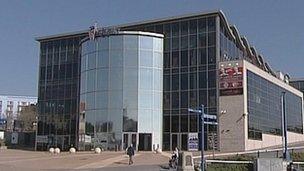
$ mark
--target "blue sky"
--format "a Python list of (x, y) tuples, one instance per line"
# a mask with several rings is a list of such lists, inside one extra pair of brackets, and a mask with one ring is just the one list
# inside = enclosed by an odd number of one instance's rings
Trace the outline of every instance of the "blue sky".
[(35, 37), (49, 35), (86, 29), (96, 21), (102, 26), (106, 26), (152, 19), (218, 9), (221, 9), (226, 15), (230, 24), (236, 25), (241, 35), (245, 35), (251, 44), (262, 54), (275, 70), (281, 70), (288, 73), (293, 77), (304, 77), (303, 67), (304, 61), (303, 55), (304, 53), (304, 19), (303, 0), (284, 1), (282, 0), (259, 0), (254, 1), (234, 0), (125, 0), (25, 0), (0, 0), (0, 69), (1, 77), (0, 86), (0, 94), (37, 95), (38, 64), (39, 44), (35, 41)]

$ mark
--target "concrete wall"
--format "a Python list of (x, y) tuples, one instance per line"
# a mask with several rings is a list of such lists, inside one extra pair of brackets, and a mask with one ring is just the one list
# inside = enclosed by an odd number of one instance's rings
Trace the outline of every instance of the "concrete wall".
[(243, 95), (238, 95), (236, 96), (221, 96), (219, 99), (219, 112), (226, 110), (226, 111), (225, 115), (220, 113), (218, 118), (219, 124), (219, 133), (220, 147), (220, 151), (226, 152), (237, 151), (244, 151), (245, 147), (245, 127), (244, 120), (245, 122), (244, 115), (244, 104)]
[[(260, 69), (248, 62), (244, 61), (235, 61), (236, 62), (243, 66), (243, 95), (221, 96), (219, 98), (219, 109), (218, 120), (219, 124), (218, 128), (219, 130), (218, 132), (220, 144), (220, 151), (224, 152), (241, 151), (255, 150), (268, 147), (282, 145), (282, 138), (283, 137), (269, 134), (262, 134), (262, 141), (258, 140), (254, 140), (248, 139), (248, 121), (247, 98), (247, 69), (270, 81), (277, 85), (282, 87), (299, 96), (303, 99), (303, 94), (299, 91), (289, 85)], [(288, 132), (288, 143), (293, 143), (297, 142), (304, 141), (304, 135), (291, 132)], [(234, 61), (222, 62), (222, 63), (226, 64)], [(221, 111), (226, 111), (226, 113), (222, 115)]]
[[(262, 134), (262, 141), (258, 140), (254, 140), (248, 139), (246, 141), (246, 147), (245, 151), (253, 150), (275, 146), (282, 145), (282, 137), (280, 136), (268, 134)], [(294, 143), (302, 141), (304, 141), (304, 135), (299, 134), (291, 132), (289, 132), (287, 133), (288, 143)]]

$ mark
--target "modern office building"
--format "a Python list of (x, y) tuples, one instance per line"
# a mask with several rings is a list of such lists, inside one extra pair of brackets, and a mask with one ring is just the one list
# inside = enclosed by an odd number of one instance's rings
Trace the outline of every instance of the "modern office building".
[[(219, 61), (244, 60), (264, 73), (276, 81), (277, 76), (270, 66), (258, 52), (249, 43), (246, 38), (240, 36), (235, 26), (230, 26), (222, 11), (212, 11), (210, 12), (193, 14), (166, 18), (121, 25), (100, 29), (100, 32), (109, 32), (106, 30), (114, 28), (121, 31), (137, 31), (163, 34), (163, 65), (162, 114), (162, 130), (160, 138), (163, 150), (170, 150), (178, 147), (183, 150), (188, 150), (190, 137), (200, 137), (201, 129), (201, 122), (197, 114), (188, 112), (188, 108), (197, 108), (203, 103), (206, 113), (219, 116), (221, 112), (220, 108)], [(66, 149), (72, 145), (80, 146), (83, 139), (81, 134), (79, 120), (87, 118), (81, 118), (83, 106), (80, 100), (86, 92), (80, 90), (82, 77), (82, 50), (81, 41), (89, 36), (92, 30), (86, 30), (77, 32), (36, 38), (40, 43), (40, 58), (39, 95), (38, 99), (39, 111), (38, 136), (46, 136), (47, 142), (38, 143), (39, 149), (45, 149), (50, 146), (58, 146)], [(205, 149), (210, 149), (214, 146), (220, 150), (220, 143), (224, 143), (225, 139), (220, 137), (220, 131), (217, 126), (206, 124), (205, 129)], [(117, 108), (120, 116), (126, 114), (125, 105)], [(122, 134), (118, 144), (124, 144)], [(101, 116), (96, 113), (97, 117), (105, 117), (109, 112)], [(107, 123), (107, 133), (109, 133), (110, 124)], [(100, 123), (95, 123), (94, 128), (98, 127)], [(100, 78), (95, 73), (96, 81)], [(91, 141), (88, 136), (86, 141)], [(96, 100), (95, 105), (100, 103)], [(137, 103), (141, 103), (140, 98)], [(222, 138), (223, 142), (219, 142)], [(241, 148), (245, 150), (249, 148)]]
[(8, 95), (0, 95), (0, 118), (4, 120), (6, 120), (7, 130), (13, 130), (13, 124), (14, 120), (16, 120), (18, 115), (19, 115), (22, 108), (23, 107), (28, 106), (32, 104), (36, 104), (37, 102), (37, 97), (27, 96)]
[(97, 35), (94, 39), (84, 39), (81, 43), (81, 64), (80, 107), (79, 130), (79, 149), (89, 149), (93, 146), (97, 146), (109, 149), (121, 148), (125, 149), (131, 144), (139, 150), (154, 150), (161, 147), (162, 143), (161, 139), (162, 133), (162, 110), (163, 54), (163, 35), (154, 33), (139, 32), (131, 31), (121, 31), (114, 33), (101, 35)]

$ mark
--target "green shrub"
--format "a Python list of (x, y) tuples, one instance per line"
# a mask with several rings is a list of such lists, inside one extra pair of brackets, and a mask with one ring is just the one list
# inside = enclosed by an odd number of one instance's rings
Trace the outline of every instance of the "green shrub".
[(253, 169), (253, 165), (251, 164), (234, 164), (218, 163), (211, 163), (213, 164), (208, 164), (207, 167), (207, 171), (252, 171)]
[(291, 159), (294, 161), (299, 161), (303, 162), (304, 160), (304, 153), (302, 152), (298, 152), (296, 153), (291, 153)]

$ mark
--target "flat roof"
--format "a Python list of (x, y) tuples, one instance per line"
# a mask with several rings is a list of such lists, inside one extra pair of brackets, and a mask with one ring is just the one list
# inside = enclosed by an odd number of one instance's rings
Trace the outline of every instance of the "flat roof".
[[(193, 17), (205, 15), (220, 14), (224, 15), (222, 11), (220, 10), (212, 10), (210, 11), (200, 12), (188, 14), (181, 15), (168, 17), (156, 19), (146, 20), (138, 22), (129, 23), (125, 24), (110, 26), (103, 27), (106, 28), (117, 27), (119, 28), (133, 26), (151, 23), (168, 21), (173, 20), (184, 18), (188, 18)], [(85, 34), (90, 30), (88, 29), (84, 29), (86, 30), (82, 30), (73, 32), (69, 32), (65, 33), (57, 34), (46, 36), (36, 37), (35, 40), (39, 41), (43, 41), (45, 40), (58, 38), (63, 37), (75, 36)]]

